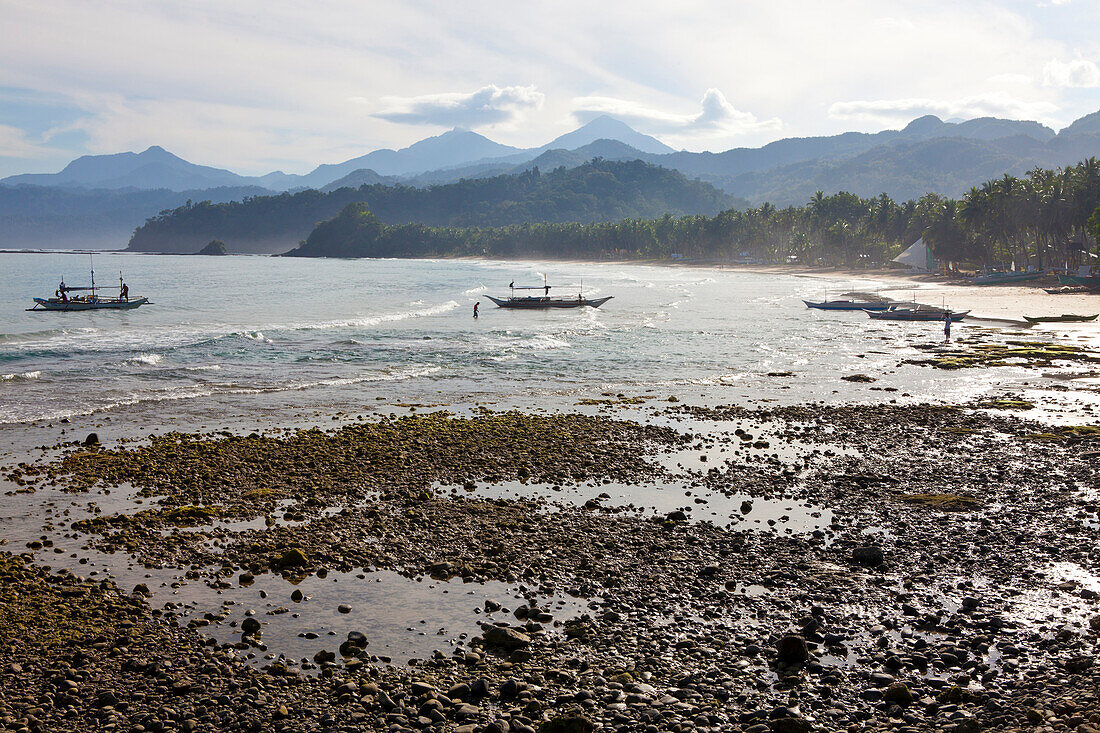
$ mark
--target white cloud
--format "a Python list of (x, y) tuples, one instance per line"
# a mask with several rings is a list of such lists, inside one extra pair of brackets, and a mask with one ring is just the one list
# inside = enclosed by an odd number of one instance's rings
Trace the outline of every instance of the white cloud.
[[(370, 114), (439, 112), (437, 91), (474, 90), (490, 81), (535, 85), (545, 99), (541, 107), (520, 105), (517, 122), (495, 124), (491, 136), (513, 146), (537, 146), (569, 130), (577, 98), (596, 99), (674, 145), (719, 151), (737, 145), (760, 145), (782, 135), (827, 135), (855, 128), (871, 131), (905, 119), (897, 110), (837, 108), (841, 114), (864, 113), (865, 122), (824, 114), (836, 100), (924, 100), (946, 117), (958, 114), (934, 100), (959, 100), (1003, 90), (1033, 112), (1039, 100), (1059, 107), (1056, 128), (1097, 107), (1093, 89), (1043, 85), (1043, 68), (1050, 58), (1070, 62), (1077, 48), (1100, 64), (1091, 30), (1097, 26), (1097, 2), (1072, 2), (1043, 13), (1033, 6), (1043, 0), (865, 0), (736, 2), (713, 0), (647, 4), (643, 14), (631, 0), (556, 0), (552, 3), (518, 3), (508, 0), (449, 3), (401, 0), (330, 0), (322, 4), (244, 0), (173, 0), (90, 3), (85, 0), (1, 0), (0, 88), (34, 91), (15, 106), (0, 100), (0, 123), (25, 129), (31, 143), (40, 142), (39, 131), (70, 127), (84, 133), (44, 138), (59, 151), (50, 166), (85, 153), (139, 150), (157, 143), (193, 161), (261, 174), (276, 167), (297, 173), (383, 147), (402, 148), (425, 136), (418, 125), (393, 124)], [(711, 94), (709, 114), (682, 96), (705, 83), (731, 94), (735, 107)], [(0, 176), (32, 167), (14, 158), (0, 163)], [(971, 112), (1005, 114), (1004, 105), (972, 104)], [(1008, 72), (1032, 74), (1032, 81), (997, 77)], [(77, 113), (57, 113), (58, 99)], [(462, 124), (451, 115), (443, 124)]]
[(581, 97), (573, 100), (573, 116), (580, 122), (586, 122), (601, 115), (607, 114), (648, 132), (686, 134), (702, 133), (731, 135), (779, 129), (782, 125), (779, 119), (758, 120), (753, 114), (737, 110), (718, 89), (712, 88), (707, 90), (701, 102), (701, 111), (694, 114), (684, 114), (655, 109), (633, 102), (610, 97), (595, 96)]
[(993, 75), (988, 78), (989, 82), (996, 84), (1011, 86), (1029, 86), (1034, 83), (1034, 79), (1031, 75), (1019, 73), (1003, 73)]
[(1062, 62), (1056, 59), (1052, 59), (1046, 63), (1043, 69), (1043, 82), (1045, 86), (1060, 87), (1085, 88), (1100, 87), (1100, 68), (1094, 62), (1081, 58), (1068, 62)]
[(0, 158), (14, 158), (21, 159), (44, 158), (55, 155), (57, 151), (31, 139), (25, 131), (16, 127), (0, 124)]
[(887, 124), (904, 123), (923, 115), (935, 115), (942, 118), (958, 118), (995, 117), (1012, 119), (1045, 120), (1058, 111), (1058, 107), (1050, 102), (1020, 100), (1002, 92), (998, 92), (950, 100), (940, 100), (925, 98), (916, 98), (850, 101), (833, 103), (829, 109), (829, 116), (835, 119), (872, 121)]
[(472, 128), (514, 121), (527, 110), (540, 108), (546, 96), (537, 91), (535, 86), (515, 86), (499, 87), (495, 85), (488, 85), (470, 93), (455, 92), (423, 95), (412, 97), (382, 97), (383, 110), (373, 113), (374, 117), (392, 122)]

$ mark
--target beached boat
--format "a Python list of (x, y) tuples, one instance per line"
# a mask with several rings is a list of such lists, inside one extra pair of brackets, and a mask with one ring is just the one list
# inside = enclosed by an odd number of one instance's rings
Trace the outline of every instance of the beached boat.
[(945, 321), (949, 313), (951, 322), (960, 321), (968, 315), (970, 311), (953, 311), (943, 308), (921, 304), (915, 307), (894, 307), (884, 311), (866, 311), (868, 316), (873, 319), (907, 321)]
[(1080, 286), (1090, 288), (1100, 288), (1100, 276), (1096, 276), (1092, 275), (1088, 276), (1065, 274), (1058, 274), (1059, 284), (1071, 286)]
[(1054, 288), (1044, 288), (1045, 292), (1056, 295), (1063, 294), (1075, 294), (1088, 293), (1094, 290), (1085, 286), (1064, 285)]
[(1100, 314), (1087, 315), (1065, 314), (1058, 316), (1044, 316), (1036, 317), (1022, 316), (1025, 320), (1031, 323), (1079, 322), (1090, 322), (1096, 320)]
[[(119, 277), (118, 296), (114, 297), (97, 295), (97, 291), (114, 289), (113, 286), (95, 286), (94, 268), (90, 268), (91, 286), (67, 286), (62, 279), (53, 298), (33, 298), (35, 305), (25, 310), (32, 311), (77, 311), (100, 310), (128, 310), (137, 308), (150, 302), (148, 298), (143, 296), (130, 297), (128, 287), (123, 280), (121, 272)], [(71, 297), (70, 293), (83, 293)]]
[[(547, 284), (540, 286), (515, 286), (513, 281), (510, 285), (510, 296), (506, 298), (501, 298), (485, 295), (500, 308), (525, 309), (543, 309), (566, 308), (589, 307), (598, 308), (614, 296), (607, 296), (600, 298), (585, 298), (582, 293), (578, 293), (576, 297), (550, 297), (551, 286)], [(544, 291), (542, 296), (517, 296), (514, 292), (518, 290), (527, 291), (531, 290)]]
[(1042, 271), (1030, 271), (1026, 272), (992, 272), (974, 277), (970, 284), (981, 285), (992, 285), (1011, 284), (1019, 282), (1024, 282), (1040, 278), (1046, 274)]

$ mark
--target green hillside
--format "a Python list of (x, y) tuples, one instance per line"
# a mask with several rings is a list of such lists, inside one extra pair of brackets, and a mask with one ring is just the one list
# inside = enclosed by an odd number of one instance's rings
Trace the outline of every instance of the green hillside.
[(128, 248), (134, 251), (195, 252), (214, 238), (225, 242), (230, 252), (284, 252), (306, 237), (318, 222), (331, 218), (351, 203), (364, 204), (384, 224), (420, 224), (432, 226), (495, 227), (541, 222), (586, 224), (626, 219), (698, 214), (711, 215), (737, 204), (736, 200), (708, 184), (686, 178), (683, 174), (639, 161), (617, 162), (596, 159), (573, 169), (560, 168), (544, 174), (536, 169), (517, 174), (469, 180), (426, 188), (376, 184), (325, 192), (307, 190), (300, 193), (250, 197), (238, 202), (190, 204), (153, 217), (135, 231)]

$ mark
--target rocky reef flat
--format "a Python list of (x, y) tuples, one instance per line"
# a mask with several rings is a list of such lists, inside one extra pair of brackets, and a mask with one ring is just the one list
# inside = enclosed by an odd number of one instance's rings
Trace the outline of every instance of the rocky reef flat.
[(1100, 434), (1095, 425), (1049, 425), (1026, 419), (1028, 402), (1014, 398), (967, 405), (709, 406), (618, 397), (586, 413), (481, 412), (465, 418), (440, 412), (357, 423), (334, 429), (244, 434), (171, 434), (110, 446), (91, 440), (60, 447), (57, 457), (3, 467), (7, 503), (36, 518), (33, 530), (11, 539), (0, 556), (0, 723), (12, 731), (460, 731), (467, 733), (610, 731), (1100, 731), (1100, 546), (1100, 483), (1095, 470)]

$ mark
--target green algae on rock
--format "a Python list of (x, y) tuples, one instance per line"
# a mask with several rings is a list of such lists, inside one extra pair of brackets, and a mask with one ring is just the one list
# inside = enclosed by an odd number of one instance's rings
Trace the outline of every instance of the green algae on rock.
[(152, 438), (147, 445), (92, 451), (78, 450), (43, 468), (45, 476), (79, 490), (98, 485), (132, 484), (144, 496), (160, 496), (163, 507), (121, 516), (98, 517), (78, 522), (76, 529), (101, 532), (126, 526), (158, 527), (209, 524), (214, 518), (245, 518), (275, 511), (284, 500), (316, 507), (360, 502), (373, 494), (428, 500), (432, 483), (463, 483), (474, 479), (549, 482), (583, 481), (595, 478), (625, 480), (654, 475), (660, 471), (643, 458), (656, 445), (680, 442), (683, 438), (673, 429), (575, 414), (544, 416), (507, 412), (459, 418), (440, 412), (355, 424), (328, 432), (315, 429), (297, 431), (284, 437), (205, 435), (172, 433)]
[(902, 502), (947, 511), (964, 511), (977, 508), (981, 505), (980, 501), (972, 497), (954, 494), (903, 494), (898, 497)]
[(1089, 363), (1100, 363), (1100, 356), (1096, 352), (1082, 347), (1045, 342), (1013, 341), (995, 344), (981, 343), (972, 345), (965, 342), (957, 342), (953, 349), (939, 345), (917, 345), (919, 349), (937, 352), (932, 356), (922, 359), (905, 359), (903, 363), (931, 367), (945, 370), (1001, 366), (1019, 366), (1031, 368), (1050, 367), (1054, 361), (1065, 361)]

